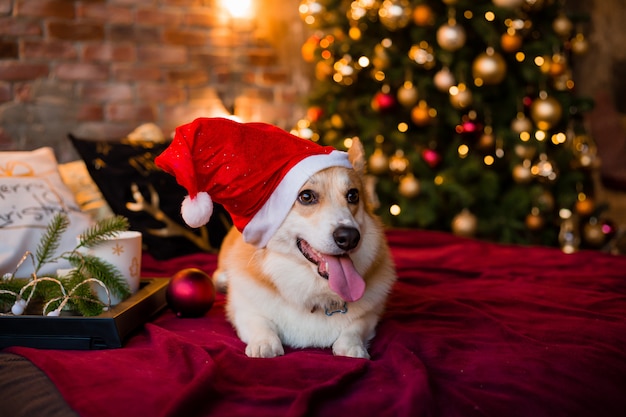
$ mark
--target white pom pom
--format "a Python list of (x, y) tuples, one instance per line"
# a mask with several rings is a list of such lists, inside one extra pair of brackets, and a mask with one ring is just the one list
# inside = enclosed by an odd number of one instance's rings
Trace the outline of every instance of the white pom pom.
[(199, 192), (193, 199), (188, 196), (184, 198), (181, 208), (181, 213), (184, 221), (192, 228), (198, 228), (208, 223), (213, 211), (213, 203), (211, 198), (207, 192)]
[(14, 304), (11, 309), (11, 312), (15, 315), (22, 315), (25, 309), (27, 304), (25, 300), (23, 299), (18, 299)]

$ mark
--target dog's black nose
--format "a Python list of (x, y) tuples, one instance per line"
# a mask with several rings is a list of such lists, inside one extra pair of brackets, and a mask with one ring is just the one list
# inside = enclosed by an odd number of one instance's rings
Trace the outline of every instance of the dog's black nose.
[(351, 227), (341, 226), (336, 229), (333, 233), (334, 240), (338, 247), (344, 250), (350, 250), (354, 248), (358, 245), (360, 239), (360, 235), (359, 231), (355, 228)]

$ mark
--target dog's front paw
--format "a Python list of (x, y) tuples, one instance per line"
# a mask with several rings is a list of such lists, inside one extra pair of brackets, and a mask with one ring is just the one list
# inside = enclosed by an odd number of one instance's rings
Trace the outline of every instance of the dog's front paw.
[(370, 355), (365, 347), (362, 343), (354, 343), (350, 344), (348, 343), (344, 343), (340, 340), (337, 340), (333, 345), (333, 354), (337, 356), (343, 356), (357, 358), (370, 359)]
[(261, 358), (270, 358), (278, 356), (282, 356), (284, 353), (284, 349), (280, 341), (277, 336), (275, 339), (264, 339), (255, 341), (251, 341), (246, 347), (245, 353), (248, 357)]

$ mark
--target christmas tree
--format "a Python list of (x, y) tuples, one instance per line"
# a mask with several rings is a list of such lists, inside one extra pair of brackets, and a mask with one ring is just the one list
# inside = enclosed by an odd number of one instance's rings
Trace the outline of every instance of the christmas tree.
[(591, 246), (604, 244), (610, 229), (599, 216), (602, 206), (594, 200), (593, 171), (598, 169), (594, 143), (585, 130), (583, 114), (592, 108), (591, 100), (577, 97), (572, 74), (573, 61), (589, 47), (583, 33), (588, 17), (567, 13), (562, 2), (550, 0), (302, 0), (299, 7), (300, 15), (312, 34), (302, 47), (303, 58), (314, 66), (314, 83), (307, 101), (308, 113), (293, 131), (315, 141), (345, 149), (357, 135), (367, 148), (369, 173), (373, 175), (380, 206), (377, 211), (388, 225), (453, 231), (458, 234), (503, 242), (559, 245), (574, 251), (586, 225)]

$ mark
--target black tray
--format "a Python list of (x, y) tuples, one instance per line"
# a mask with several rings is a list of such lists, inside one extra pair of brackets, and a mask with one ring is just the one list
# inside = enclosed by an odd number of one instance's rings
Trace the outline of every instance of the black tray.
[(142, 279), (139, 290), (134, 295), (114, 306), (108, 311), (97, 316), (87, 317), (72, 315), (63, 315), (56, 317), (48, 317), (40, 315), (0, 316), (0, 348), (12, 346), (21, 346), (51, 349), (69, 349), (82, 350), (116, 348), (121, 347), (130, 334), (141, 326), (157, 313), (167, 306), (165, 292), (170, 278), (155, 278), (153, 279)]

